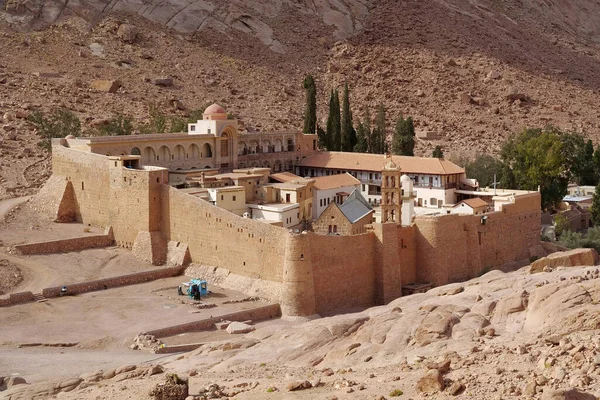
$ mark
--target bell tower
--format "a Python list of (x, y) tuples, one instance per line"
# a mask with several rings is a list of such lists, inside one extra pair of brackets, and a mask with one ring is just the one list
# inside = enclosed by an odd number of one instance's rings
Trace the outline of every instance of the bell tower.
[(391, 155), (386, 155), (386, 162), (382, 170), (382, 182), (381, 191), (382, 199), (381, 203), (382, 223), (394, 222), (400, 225), (402, 220), (401, 215), (402, 203), (401, 188), (401, 172), (399, 167), (394, 162)]

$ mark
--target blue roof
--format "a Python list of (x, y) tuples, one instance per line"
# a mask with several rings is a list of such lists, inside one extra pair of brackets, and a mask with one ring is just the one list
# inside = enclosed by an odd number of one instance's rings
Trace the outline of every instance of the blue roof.
[(341, 211), (351, 223), (354, 223), (373, 211), (372, 208), (356, 188), (342, 204), (338, 206)]

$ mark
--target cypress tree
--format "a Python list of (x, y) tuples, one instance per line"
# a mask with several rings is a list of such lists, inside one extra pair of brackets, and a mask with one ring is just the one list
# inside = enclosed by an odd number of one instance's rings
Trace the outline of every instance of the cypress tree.
[(395, 154), (407, 156), (414, 156), (415, 135), (414, 130), (414, 125), (411, 117), (404, 119), (402, 115), (401, 115), (397, 122), (393, 138), (392, 151)]
[(367, 145), (365, 152), (369, 153), (373, 153), (372, 148), (372, 138), (371, 119), (370, 112), (368, 107), (366, 107), (365, 110), (364, 118), (363, 119), (363, 123), (364, 133), (366, 141), (366, 147)]
[(344, 87), (343, 97), (342, 101), (341, 120), (341, 151), (350, 152), (353, 150), (354, 145), (356, 142), (356, 131), (353, 132), (352, 113), (350, 108), (349, 99), (349, 88), (347, 82)]
[(440, 145), (436, 145), (433, 151), (433, 152), (432, 156), (435, 158), (443, 159), (444, 157), (443, 151)]
[(329, 106), (329, 111), (326, 126), (325, 138), (323, 142), (325, 148), (329, 151), (333, 151), (334, 138), (335, 110), (335, 102), (334, 91), (332, 90), (330, 95)]
[(597, 184), (593, 197), (591, 209), (591, 219), (593, 226), (600, 226), (600, 183), (598, 186)]
[(320, 125), (317, 125), (317, 127), (318, 147), (321, 149), (326, 149), (328, 148), (327, 143), (327, 135), (325, 131)]
[(372, 152), (378, 154), (385, 154), (387, 150), (386, 134), (386, 130), (385, 109), (382, 103), (380, 103), (377, 108), (377, 114), (375, 120), (375, 127), (373, 131), (372, 137), (373, 141)]
[(304, 80), (303, 85), (305, 89), (306, 93), (306, 104), (304, 118), (304, 126), (303, 133), (307, 134), (314, 133), (316, 125), (316, 86), (313, 78), (311, 75), (307, 75)]
[(365, 126), (359, 119), (358, 122), (356, 132), (357, 142), (353, 149), (354, 152), (361, 153), (366, 153), (368, 150), (367, 134), (366, 131)]
[(340, 107), (339, 94), (337, 88), (334, 92), (334, 104), (332, 112), (333, 112), (333, 122), (332, 151), (341, 151), (341, 122)]

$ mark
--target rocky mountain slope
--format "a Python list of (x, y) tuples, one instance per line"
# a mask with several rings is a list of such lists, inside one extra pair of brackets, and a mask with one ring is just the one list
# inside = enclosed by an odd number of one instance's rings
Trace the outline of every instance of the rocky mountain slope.
[[(595, 400), (600, 394), (600, 272), (598, 267), (546, 267), (542, 273), (529, 274), (529, 267), (509, 273), (493, 271), (471, 281), (436, 288), (424, 294), (403, 297), (383, 306), (357, 313), (319, 319), (293, 326), (267, 326), (245, 335), (218, 342), (207, 343), (193, 352), (155, 361), (162, 367), (128, 366), (115, 371), (99, 371), (54, 384), (18, 385), (3, 394), (12, 399), (46, 393), (68, 386), (72, 392), (59, 394), (64, 399), (92, 398), (101, 399), (141, 399), (163, 377), (159, 372), (174, 372), (183, 377), (190, 377), (190, 394), (203, 394), (206, 398), (233, 397), (243, 399), (295, 398), (336, 399), (388, 399), (403, 394), (402, 398), (445, 398), (500, 399), (521, 398), (550, 400), (559, 399)], [(570, 388), (575, 388), (579, 395), (563, 395)]]
[[(420, 138), (416, 152), (429, 155), (435, 145), (442, 144), (447, 154), (497, 151), (505, 137), (527, 126), (542, 127), (549, 124), (582, 132), (598, 143), (600, 120), (598, 112), (600, 81), (599, 65), (600, 7), (595, 1), (473, 0), (406, 0), (232, 1), (218, 0), (133, 2), (129, 0), (72, 2), (29, 0), (5, 0), (0, 3), (0, 113), (3, 117), (2, 130), (1, 197), (16, 196), (34, 191), (47, 175), (48, 155), (36, 147), (33, 128), (22, 119), (33, 109), (67, 108), (75, 112), (87, 128), (120, 111), (141, 121), (147, 117), (148, 102), (157, 100), (166, 113), (185, 114), (185, 110), (171, 109), (178, 99), (186, 110), (199, 109), (216, 100), (241, 119), (249, 131), (296, 130), (302, 125), (303, 95), (301, 80), (308, 73), (315, 75), (318, 86), (319, 118), (325, 120), (329, 89), (349, 82), (355, 120), (381, 102), (387, 107), (389, 132), (400, 114), (413, 116)], [(91, 89), (93, 79), (118, 79), (123, 86), (114, 94)], [(135, 36), (118, 35), (122, 23), (133, 24)], [(166, 87), (152, 84), (159, 77), (173, 77), (173, 86)]]

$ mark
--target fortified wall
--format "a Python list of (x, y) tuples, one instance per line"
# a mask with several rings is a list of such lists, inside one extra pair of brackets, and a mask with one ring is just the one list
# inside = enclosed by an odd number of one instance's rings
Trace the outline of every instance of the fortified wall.
[(387, 303), (401, 295), (401, 285), (418, 282), (430, 282), (436, 285), (473, 278), (485, 269), (499, 266), (506, 263), (529, 258), (529, 248), (539, 244), (540, 198), (538, 193), (518, 197), (501, 211), (489, 214), (485, 222), (478, 216), (417, 217), (413, 226), (403, 227), (394, 223), (375, 224), (363, 234), (352, 236), (323, 236), (311, 232), (295, 233), (254, 220), (242, 218), (169, 186), (167, 169), (157, 167), (132, 168), (126, 165), (127, 157), (109, 157), (64, 147), (65, 141), (55, 140), (53, 144), (53, 176), (35, 198), (32, 206), (59, 222), (76, 221), (103, 227), (112, 226), (115, 242), (121, 246), (133, 249), (135, 254), (159, 264), (164, 263), (166, 248), (186, 246), (192, 262), (227, 269), (233, 274), (275, 283), (272, 291), (265, 294), (270, 300), (281, 304), (282, 313), (287, 316), (306, 316), (329, 313), (355, 307), (365, 307)]

